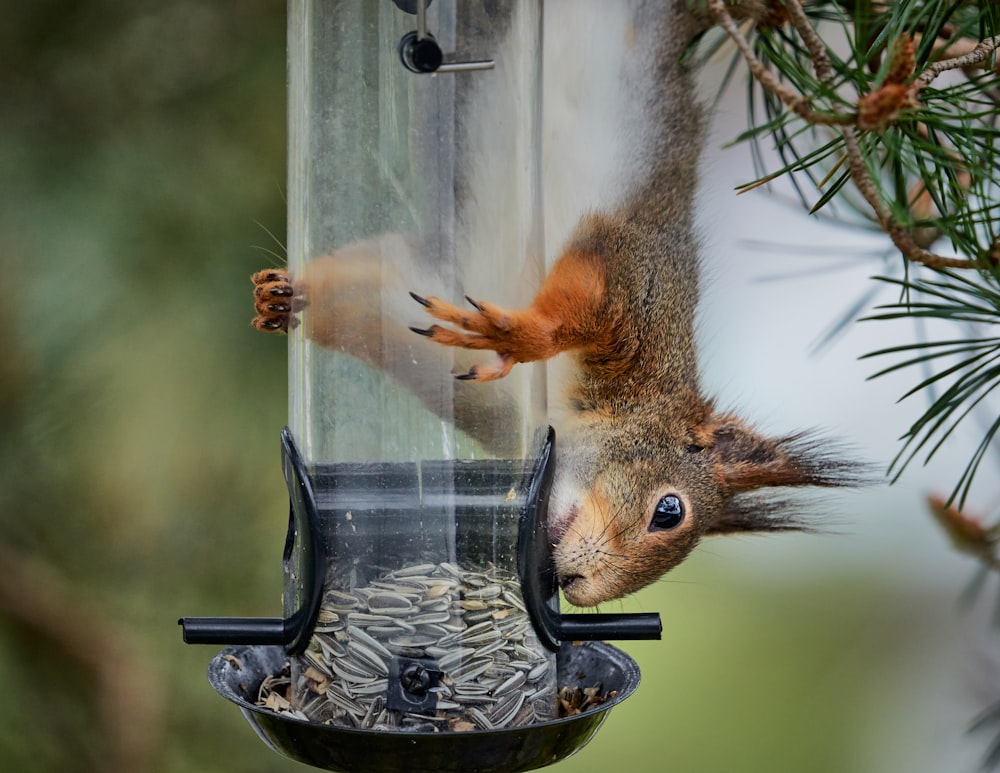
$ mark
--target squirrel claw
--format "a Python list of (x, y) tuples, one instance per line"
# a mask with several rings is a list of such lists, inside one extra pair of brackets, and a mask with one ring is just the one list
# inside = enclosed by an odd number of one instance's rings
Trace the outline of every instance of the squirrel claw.
[(253, 319), (251, 323), (254, 328), (263, 332), (279, 332), (286, 329), (285, 322), (278, 319), (268, 319), (258, 316)]
[(257, 314), (250, 323), (258, 330), (270, 332), (285, 332), (296, 327), (299, 320), (293, 316), (293, 312), (302, 308), (304, 304), (301, 298), (296, 298), (296, 292), (287, 275), (279, 270), (266, 269), (255, 273), (250, 277), (254, 285), (255, 310)]
[(508, 375), (517, 361), (513, 357), (505, 355), (499, 356), (497, 365), (493, 367), (487, 367), (480, 365), (473, 366), (468, 372), (454, 376), (458, 380), (483, 382), (497, 380), (502, 378)]
[(422, 329), (414, 326), (410, 326), (409, 329), (413, 332), (419, 335), (427, 337), (434, 337), (434, 328)]
[(411, 291), (409, 293), (412, 298), (417, 302), (428, 309), (432, 306), (431, 302), (427, 299)]

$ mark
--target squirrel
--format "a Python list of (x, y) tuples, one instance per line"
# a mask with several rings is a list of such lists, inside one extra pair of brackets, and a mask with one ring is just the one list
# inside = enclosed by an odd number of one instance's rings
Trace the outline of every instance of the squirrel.
[[(695, 222), (694, 188), (706, 125), (705, 112), (697, 98), (694, 71), (683, 55), (710, 22), (685, 0), (639, 3), (631, 27), (633, 51), (649, 51), (646, 92), (641, 100), (649, 113), (641, 130), (640, 151), (615, 203), (582, 216), (529, 307), (512, 310), (466, 296), (469, 308), (414, 291), (410, 295), (436, 323), (410, 328), (433, 345), (496, 352), (495, 362), (477, 364), (456, 376), (474, 391), (477, 383), (504, 378), (516, 364), (544, 360), (566, 352), (572, 361), (563, 383), (565, 417), (558, 427), (559, 449), (548, 509), (548, 530), (556, 571), (566, 601), (578, 607), (591, 607), (629, 594), (653, 582), (684, 560), (704, 536), (810, 528), (774, 489), (807, 486), (842, 486), (860, 483), (862, 464), (838, 456), (828, 443), (804, 433), (768, 438), (735, 413), (718, 409), (700, 384), (695, 334), (701, 246)], [(259, 329), (284, 329), (293, 315), (292, 285), (284, 274), (271, 271), (255, 275)], [(309, 333), (324, 344), (322, 333)]]

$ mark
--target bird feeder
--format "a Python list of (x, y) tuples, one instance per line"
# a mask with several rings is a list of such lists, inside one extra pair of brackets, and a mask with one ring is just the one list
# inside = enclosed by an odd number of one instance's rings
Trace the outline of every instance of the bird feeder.
[[(526, 305), (544, 277), (541, 190), (541, 1), (513, 0), (473, 3), (456, 0), (289, 0), (289, 102), (288, 242), (289, 424), (281, 433), (282, 463), (291, 503), (284, 554), (283, 618), (183, 618), (185, 641), (229, 645), (211, 661), (211, 685), (240, 708), (264, 740), (282, 754), (317, 767), (346, 771), (528, 770), (561, 760), (589, 741), (610, 709), (636, 688), (639, 670), (627, 656), (599, 639), (659, 638), (658, 615), (562, 615), (545, 526), (548, 490), (558, 452), (546, 415), (544, 366), (520, 366), (502, 379), (483, 384), (458, 379), (478, 357), (432, 343), (409, 329), (424, 320), (410, 293), (456, 298), (481, 292), (504, 306)], [(558, 715), (559, 691), (587, 687), (602, 697), (569, 718)]]

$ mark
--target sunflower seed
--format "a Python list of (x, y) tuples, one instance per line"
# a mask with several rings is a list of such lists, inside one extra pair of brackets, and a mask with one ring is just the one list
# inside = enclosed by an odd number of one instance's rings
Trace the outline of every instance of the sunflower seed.
[(349, 616), (349, 625), (358, 626), (363, 626), (385, 624), (392, 624), (393, 618), (384, 614), (375, 614), (356, 612), (352, 612)]
[(384, 696), (388, 689), (388, 679), (376, 679), (369, 682), (351, 685), (351, 694), (355, 697), (373, 695), (381, 697)]
[(498, 697), (519, 688), (525, 684), (526, 676), (523, 671), (518, 671), (494, 689), (493, 694)]
[(402, 617), (408, 615), (413, 608), (413, 604), (407, 597), (400, 593), (392, 591), (387, 591), (375, 594), (368, 599), (369, 608), (378, 614), (382, 614), (394, 617)]
[(357, 640), (352, 640), (347, 645), (348, 653), (356, 659), (360, 665), (368, 666), (374, 674), (385, 676), (389, 674), (389, 669), (385, 662), (375, 650), (363, 644)]
[(445, 672), (450, 673), (463, 661), (467, 659), (477, 651), (471, 647), (461, 647), (456, 649), (448, 649), (445, 654), (439, 657), (437, 662), (440, 669)]
[(370, 665), (360, 663), (350, 658), (339, 658), (329, 662), (330, 667), (336, 675), (349, 682), (356, 683), (366, 683), (371, 681), (376, 678), (377, 674)]
[(533, 683), (537, 682), (548, 672), (550, 663), (546, 660), (542, 660), (527, 672), (526, 680)]
[(436, 569), (441, 568), (445, 565), (437, 565), (428, 563), (424, 564), (415, 565), (398, 569), (392, 572), (392, 576), (399, 578), (426, 575), (431, 574)]
[(494, 725), (483, 712), (476, 708), (469, 708), (467, 712), (469, 717), (474, 724), (480, 728), (486, 730), (494, 729)]
[(450, 602), (448, 598), (438, 597), (433, 598), (428, 598), (417, 603), (421, 611), (429, 613), (449, 611), (450, 606)]
[(335, 590), (329, 590), (324, 594), (323, 604), (323, 608), (335, 613), (348, 612), (360, 606), (360, 601), (353, 595)]
[(471, 660), (451, 670), (449, 674), (456, 685), (473, 681), (480, 676), (491, 666), (491, 662), (485, 658), (478, 660)]
[(407, 622), (413, 625), (438, 624), (445, 623), (451, 619), (450, 612), (446, 611), (438, 611), (422, 612), (407, 618)]
[(474, 599), (489, 600), (494, 599), (500, 596), (502, 592), (502, 586), (495, 584), (491, 584), (472, 591), (468, 591), (465, 595), (466, 599)]
[(321, 649), (324, 660), (328, 661), (332, 659), (346, 656), (347, 650), (341, 643), (331, 638), (323, 636), (317, 636)]
[(379, 717), (384, 708), (384, 699), (380, 694), (371, 702), (361, 722), (361, 726), (365, 728), (369, 728), (373, 726)]
[(391, 652), (377, 640), (360, 628), (349, 627), (348, 631), (353, 640), (359, 641), (367, 645), (372, 649), (380, 656), (387, 659), (391, 657)]
[(520, 710), (525, 700), (523, 694), (517, 692), (513, 692), (503, 700), (497, 703), (490, 713), (490, 720), (496, 726), (503, 727), (509, 723), (517, 714)]
[(351, 697), (340, 687), (333, 685), (326, 692), (327, 699), (334, 705), (339, 707), (351, 715), (356, 717), (365, 715), (365, 708)]

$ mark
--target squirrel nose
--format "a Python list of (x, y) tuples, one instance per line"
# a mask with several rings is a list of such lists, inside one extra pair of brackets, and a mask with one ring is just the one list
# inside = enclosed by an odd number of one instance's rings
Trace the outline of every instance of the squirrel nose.
[(571, 589), (574, 584), (584, 580), (584, 576), (580, 574), (574, 574), (561, 577), (559, 579), (559, 583), (563, 590)]

